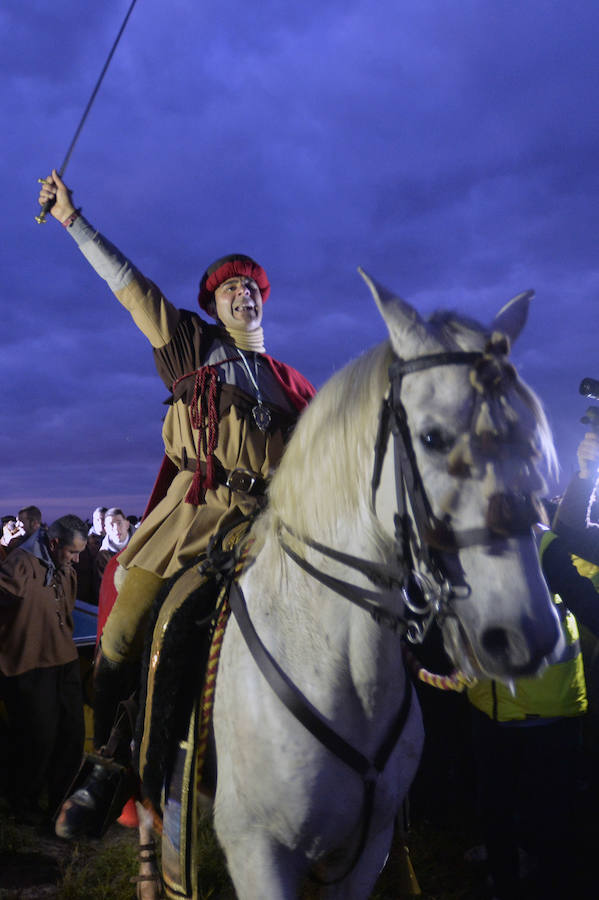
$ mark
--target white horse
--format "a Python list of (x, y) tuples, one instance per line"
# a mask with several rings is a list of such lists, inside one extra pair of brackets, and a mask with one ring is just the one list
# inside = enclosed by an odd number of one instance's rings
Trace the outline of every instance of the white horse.
[[(558, 640), (558, 622), (541, 574), (530, 527), (535, 518), (533, 496), (544, 484), (536, 468), (540, 457), (555, 463), (550, 433), (539, 403), (505, 358), (510, 344), (524, 324), (531, 294), (519, 295), (499, 313), (489, 330), (456, 315), (436, 314), (426, 322), (405, 302), (393, 297), (366, 277), (389, 331), (389, 340), (348, 365), (324, 386), (301, 418), (269, 489), (269, 506), (253, 525), (250, 557), (231, 602), (233, 613), (225, 634), (216, 685), (214, 724), (218, 770), (213, 820), (239, 900), (286, 900), (297, 897), (304, 876), (316, 872), (327, 898), (368, 898), (388, 853), (396, 816), (417, 768), (423, 740), (421, 715), (404, 669), (399, 636), (418, 642), (435, 616), (455, 665), (468, 675), (484, 674), (505, 681), (538, 671)], [(246, 636), (238, 624), (248, 618), (258, 637)]]

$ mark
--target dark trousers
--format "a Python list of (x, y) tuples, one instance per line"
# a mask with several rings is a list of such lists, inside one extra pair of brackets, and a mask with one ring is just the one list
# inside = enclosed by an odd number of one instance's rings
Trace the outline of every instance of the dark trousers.
[[(538, 858), (538, 872), (533, 881), (539, 896), (550, 898), (574, 896), (573, 883), (576, 879), (575, 847), (576, 829), (583, 824), (576, 817), (578, 780), (580, 771), (582, 722), (580, 717), (558, 719), (551, 723), (528, 726), (516, 726), (496, 723), (473, 707), (473, 746), (476, 763), (478, 808), (496, 897), (513, 900), (521, 895), (518, 867), (518, 846)], [(526, 896), (531, 897), (530, 886), (526, 890)]]
[(53, 815), (81, 764), (85, 732), (79, 659), (64, 665), (31, 670), (21, 675), (2, 678), (2, 689), (8, 716), (10, 749), (9, 766), (11, 767), (7, 793), (16, 810), (37, 806), (43, 788), (47, 788), (48, 812)]

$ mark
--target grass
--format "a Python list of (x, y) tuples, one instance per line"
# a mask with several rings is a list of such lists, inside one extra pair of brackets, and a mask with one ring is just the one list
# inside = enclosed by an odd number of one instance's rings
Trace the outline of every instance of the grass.
[[(421, 900), (464, 900), (480, 895), (482, 876), (481, 870), (464, 863), (463, 854), (476, 840), (473, 830), (467, 821), (463, 822), (455, 821), (451, 827), (436, 828), (427, 823), (415, 826), (410, 830), (408, 862), (400, 842), (395, 842), (386, 865), (377, 882), (371, 900), (396, 900), (410, 896), (415, 884), (421, 891)], [(222, 852), (218, 844), (208, 816), (203, 819), (201, 829), (202, 849), (199, 862), (200, 884), (206, 886), (199, 900), (234, 900), (235, 895), (228, 876)], [(312, 900), (318, 896), (318, 890), (308, 884), (304, 889), (303, 900)], [(410, 881), (409, 874), (416, 880)]]
[(109, 842), (85, 842), (75, 843), (71, 857), (62, 867), (62, 875), (57, 894), (59, 900), (124, 900), (133, 897), (135, 889), (129, 879), (137, 873), (137, 834), (134, 830), (128, 833), (121, 829), (121, 833), (111, 837)]
[[(48, 835), (42, 838), (35, 829), (17, 825), (5, 816), (0, 816), (0, 853), (21, 854), (34, 851), (57, 858), (60, 876), (55, 897), (59, 900), (133, 900), (135, 889), (129, 878), (137, 873), (137, 831), (116, 825), (112, 827), (102, 841), (85, 840), (69, 844), (53, 839)], [(450, 828), (434, 828), (428, 824), (417, 824), (411, 830), (409, 838), (409, 856), (417, 884), (421, 890), (421, 900), (465, 900), (479, 894), (481, 874), (463, 862), (463, 851), (475, 841), (467, 826), (457, 822)], [(228, 875), (223, 855), (212, 828), (210, 816), (206, 815), (201, 824), (201, 852), (199, 862), (200, 900), (235, 900), (235, 894)], [(396, 843), (392, 849), (389, 860), (378, 881), (371, 900), (396, 900), (410, 896), (410, 885), (405, 874), (409, 871), (400, 845)], [(316, 900), (318, 889), (308, 884), (302, 894), (303, 900)], [(0, 882), (0, 898), (5, 896)]]

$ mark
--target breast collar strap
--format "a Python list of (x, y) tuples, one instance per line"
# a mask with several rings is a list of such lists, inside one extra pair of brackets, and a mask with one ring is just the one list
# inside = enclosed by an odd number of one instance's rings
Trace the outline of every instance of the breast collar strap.
[(331, 885), (342, 881), (355, 867), (366, 845), (374, 808), (377, 782), (400, 739), (411, 709), (413, 688), (410, 677), (406, 674), (403, 698), (399, 708), (375, 754), (369, 757), (356, 748), (334, 730), (319, 711), (293, 682), (271, 654), (258, 635), (249, 615), (243, 592), (237, 581), (233, 580), (230, 586), (229, 604), (251, 655), (269, 685), (292, 715), (330, 752), (356, 773), (363, 781), (363, 798), (360, 819), (360, 832), (357, 844), (343, 874), (331, 880), (325, 880), (312, 875), (312, 879), (323, 885)]

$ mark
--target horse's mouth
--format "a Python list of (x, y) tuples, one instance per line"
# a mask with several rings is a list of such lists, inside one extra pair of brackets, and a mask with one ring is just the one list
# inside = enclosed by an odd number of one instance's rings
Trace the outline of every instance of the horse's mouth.
[(489, 629), (479, 650), (475, 647), (461, 623), (455, 618), (448, 618), (443, 624), (443, 638), (446, 651), (458, 669), (469, 679), (485, 678), (500, 681), (510, 686), (516, 678), (538, 676), (547, 665), (547, 657), (532, 656), (526, 642), (499, 630)]
[(456, 667), (467, 679), (472, 680), (486, 674), (477, 657), (473, 647), (457, 618), (448, 617), (443, 624), (442, 631), (445, 650)]

